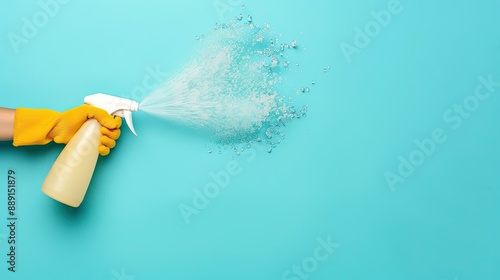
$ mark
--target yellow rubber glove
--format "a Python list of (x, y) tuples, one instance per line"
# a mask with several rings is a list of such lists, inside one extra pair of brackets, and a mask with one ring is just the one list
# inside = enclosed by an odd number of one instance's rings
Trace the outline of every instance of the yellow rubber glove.
[(99, 153), (104, 156), (109, 154), (110, 150), (115, 147), (116, 141), (120, 136), (120, 127), (122, 122), (120, 117), (114, 117), (110, 115), (104, 110), (85, 104), (61, 113), (52, 110), (44, 109), (36, 109), (20, 108), (16, 109), (14, 124), (14, 134), (13, 145), (17, 147), (31, 145), (44, 145), (52, 141), (59, 143), (66, 144), (86, 121), (91, 118), (96, 119), (102, 126), (101, 131), (102, 135), (99, 149)]

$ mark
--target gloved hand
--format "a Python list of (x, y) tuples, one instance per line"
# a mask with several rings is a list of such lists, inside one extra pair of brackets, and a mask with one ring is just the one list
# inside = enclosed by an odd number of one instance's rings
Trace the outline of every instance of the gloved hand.
[(34, 109), (20, 108), (16, 109), (14, 123), (14, 131), (13, 146), (44, 145), (52, 141), (59, 143), (66, 144), (86, 121), (91, 118), (96, 119), (102, 126), (101, 131), (102, 135), (99, 149), (99, 153), (104, 156), (109, 154), (110, 150), (115, 147), (116, 141), (120, 136), (120, 127), (122, 122), (120, 117), (114, 117), (110, 115), (104, 110), (90, 105), (85, 104), (61, 113), (52, 110), (44, 109)]

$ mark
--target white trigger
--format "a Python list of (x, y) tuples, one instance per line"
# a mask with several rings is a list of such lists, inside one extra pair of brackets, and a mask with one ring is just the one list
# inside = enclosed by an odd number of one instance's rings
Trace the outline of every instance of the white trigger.
[(132, 118), (132, 112), (127, 110), (128, 111), (122, 111), (123, 113), (123, 115), (129, 128), (132, 132), (133, 134), (137, 136), (137, 134), (134, 128)]

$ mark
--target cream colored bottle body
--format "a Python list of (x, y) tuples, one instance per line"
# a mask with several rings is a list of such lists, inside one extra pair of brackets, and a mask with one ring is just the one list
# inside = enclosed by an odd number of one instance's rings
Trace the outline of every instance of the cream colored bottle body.
[(100, 143), (101, 133), (100, 131), (101, 127), (97, 120), (91, 119), (86, 121), (65, 147), (54, 163), (47, 176), (42, 186), (42, 191), (50, 197), (60, 202), (73, 207), (78, 207), (83, 200), (91, 180), (99, 154), (98, 150)]

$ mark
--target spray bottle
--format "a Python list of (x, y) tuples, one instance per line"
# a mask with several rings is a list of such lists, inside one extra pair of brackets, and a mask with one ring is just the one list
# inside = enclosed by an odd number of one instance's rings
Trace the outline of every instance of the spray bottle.
[[(87, 190), (93, 174), (99, 154), (98, 149), (100, 143), (101, 133), (100, 131), (101, 127), (97, 120), (93, 119), (89, 119), (82, 126), (65, 147), (54, 163), (47, 176), (42, 186), (42, 191), (50, 197), (64, 204), (74, 207), (78, 207), (82, 202)], [(132, 100), (99, 93), (85, 97), (84, 103), (106, 110), (110, 115), (124, 117), (130, 130), (137, 136), (132, 121), (132, 112), (138, 111), (138, 103)]]

